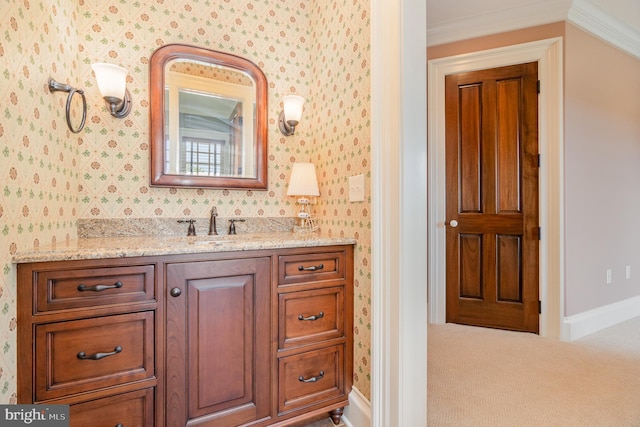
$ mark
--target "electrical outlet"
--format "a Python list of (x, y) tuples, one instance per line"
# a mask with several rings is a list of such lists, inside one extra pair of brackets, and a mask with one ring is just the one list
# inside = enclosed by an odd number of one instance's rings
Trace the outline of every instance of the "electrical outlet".
[(626, 280), (629, 280), (631, 277), (631, 266), (629, 265), (627, 265), (625, 270), (625, 274)]
[(611, 269), (607, 269), (606, 272), (606, 283), (608, 284), (612, 284), (612, 271)]

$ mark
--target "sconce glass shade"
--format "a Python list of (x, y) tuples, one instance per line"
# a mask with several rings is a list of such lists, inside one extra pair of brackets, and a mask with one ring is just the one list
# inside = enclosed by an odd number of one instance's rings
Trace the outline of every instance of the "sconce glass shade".
[(286, 136), (294, 135), (295, 131), (295, 127), (300, 121), (305, 100), (304, 98), (296, 95), (283, 96), (283, 110), (280, 114), (279, 119), (279, 127), (282, 134)]
[(292, 169), (287, 192), (287, 196), (320, 196), (315, 167), (313, 163), (294, 163)]
[(128, 73), (126, 69), (113, 64), (103, 63), (96, 63), (91, 66), (96, 76), (98, 87), (103, 97), (112, 97), (120, 100), (124, 99), (126, 87), (126, 77)]
[(305, 98), (295, 95), (289, 95), (284, 97), (283, 98), (283, 102), (285, 118), (287, 122), (292, 121), (299, 122), (301, 118)]
[(105, 63), (93, 63), (92, 68), (96, 76), (98, 87), (109, 108), (111, 115), (120, 118), (125, 117), (130, 111), (131, 107), (129, 94), (126, 85), (126, 77), (128, 73), (126, 69), (113, 64)]

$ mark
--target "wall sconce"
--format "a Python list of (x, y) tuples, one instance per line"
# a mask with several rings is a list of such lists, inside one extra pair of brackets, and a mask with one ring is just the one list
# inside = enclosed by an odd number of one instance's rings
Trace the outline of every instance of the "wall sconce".
[(295, 128), (299, 122), (302, 114), (304, 98), (296, 95), (289, 95), (282, 98), (283, 104), (283, 111), (280, 112), (279, 119), (279, 128), (282, 134), (286, 136), (292, 136), (295, 132)]
[(117, 118), (124, 118), (131, 112), (131, 99), (130, 94), (126, 86), (126, 82), (127, 70), (114, 64), (102, 63), (95, 63), (91, 66), (96, 76), (98, 87), (108, 107), (110, 114)]
[(308, 197), (320, 195), (318, 185), (315, 167), (313, 163), (294, 163), (292, 169), (287, 192), (287, 196), (301, 196), (297, 201), (301, 206), (298, 216), (300, 223), (299, 228), (295, 231), (315, 231), (317, 228), (309, 212), (307, 206), (311, 203)]
[[(62, 91), (68, 93), (65, 112), (67, 125), (71, 132), (77, 134), (83, 129), (86, 121), (87, 107), (85, 95), (83, 90), (77, 89), (65, 84), (60, 83), (51, 78), (48, 80), (48, 85), (50, 92)], [(80, 125), (76, 128), (73, 127), (70, 116), (70, 111), (72, 100), (75, 94), (79, 94), (81, 97), (83, 105), (83, 112)]]

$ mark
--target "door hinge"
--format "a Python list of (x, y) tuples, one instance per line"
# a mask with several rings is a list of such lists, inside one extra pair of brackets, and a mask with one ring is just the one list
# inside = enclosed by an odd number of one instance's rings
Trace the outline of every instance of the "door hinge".
[(540, 300), (538, 302), (538, 309), (540, 315), (542, 312), (542, 304)]
[(537, 82), (537, 93), (540, 94), (541, 92), (541, 82), (539, 79)]
[(538, 240), (541, 240), (541, 227), (538, 227)]
[(537, 156), (538, 166), (540, 169), (541, 165), (541, 154), (539, 154)]

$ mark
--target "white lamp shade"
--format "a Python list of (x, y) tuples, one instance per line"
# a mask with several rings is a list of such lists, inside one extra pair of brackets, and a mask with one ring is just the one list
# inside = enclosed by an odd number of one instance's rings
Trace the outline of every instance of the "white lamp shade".
[(296, 123), (300, 122), (301, 117), (305, 98), (295, 95), (289, 95), (283, 97), (283, 105), (285, 121), (295, 121)]
[(313, 163), (294, 163), (292, 168), (287, 195), (292, 196), (320, 196), (318, 185), (315, 167)]
[(104, 98), (113, 97), (123, 101), (125, 96), (126, 86), (126, 77), (128, 73), (126, 69), (113, 64), (105, 63), (96, 63), (91, 65), (95, 74), (99, 90)]

